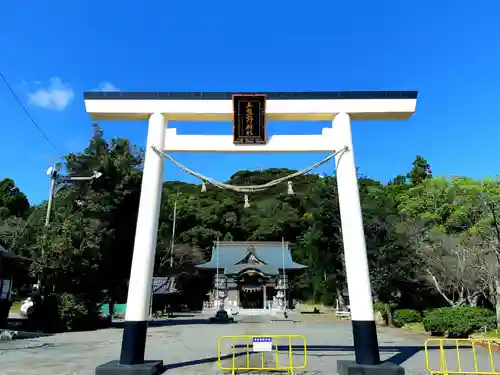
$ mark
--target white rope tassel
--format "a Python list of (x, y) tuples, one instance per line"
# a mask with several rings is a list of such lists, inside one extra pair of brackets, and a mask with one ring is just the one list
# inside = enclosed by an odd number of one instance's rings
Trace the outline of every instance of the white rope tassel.
[(207, 191), (207, 190), (206, 186), (205, 181), (202, 180), (201, 192), (203, 193)]
[(244, 208), (248, 208), (250, 207), (249, 198), (247, 194), (245, 194), (244, 199)]
[(287, 191), (288, 195), (294, 195), (293, 186), (293, 185), (292, 181), (288, 181), (288, 189)]

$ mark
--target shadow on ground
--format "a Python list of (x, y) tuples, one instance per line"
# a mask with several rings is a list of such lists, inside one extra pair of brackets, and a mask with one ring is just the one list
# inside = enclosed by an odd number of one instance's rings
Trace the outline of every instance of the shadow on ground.
[[(379, 346), (380, 353), (390, 352), (395, 354), (384, 362), (389, 362), (400, 365), (419, 352), (424, 350), (424, 346)], [(307, 345), (307, 351), (312, 357), (314, 352), (354, 352), (354, 346), (326, 345)], [(167, 364), (164, 369), (172, 369), (192, 366), (214, 362), (218, 362), (218, 357), (209, 357), (200, 359), (174, 363)], [(292, 346), (292, 350), (295, 352), (300, 352), (304, 350), (303, 346)], [(278, 351), (288, 352), (290, 346), (278, 346)], [(233, 358), (233, 354), (229, 354), (220, 357), (220, 360), (225, 360)], [(439, 350), (440, 346), (427, 346), (427, 350)], [(234, 356), (239, 357), (247, 354), (244, 352), (235, 353)], [(455, 349), (455, 346), (444, 346), (443, 349)], [(236, 345), (236, 348), (245, 348), (245, 345)]]
[[(206, 319), (194, 318), (196, 319), (181, 319), (169, 318), (167, 319), (157, 320), (153, 320), (148, 322), (148, 326), (149, 328), (169, 326), (190, 325), (197, 325), (212, 324), (210, 325), (219, 324), (236, 324), (239, 322), (230, 322), (226, 323), (216, 322), (210, 322), (208, 318)], [(123, 328), (125, 321), (119, 322), (113, 322), (112, 325), (113, 328)]]

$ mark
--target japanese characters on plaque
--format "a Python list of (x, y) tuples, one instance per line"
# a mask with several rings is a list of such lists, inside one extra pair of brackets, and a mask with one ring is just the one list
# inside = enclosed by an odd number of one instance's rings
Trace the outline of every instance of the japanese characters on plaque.
[(233, 94), (233, 130), (234, 144), (242, 145), (261, 144), (266, 144), (266, 120), (265, 116), (266, 110), (266, 102), (267, 96), (262, 94)]

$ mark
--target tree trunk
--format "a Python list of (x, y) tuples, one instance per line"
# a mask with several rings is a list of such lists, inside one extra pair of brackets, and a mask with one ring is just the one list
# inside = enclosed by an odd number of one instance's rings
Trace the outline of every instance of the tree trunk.
[(341, 311), (345, 311), (346, 310), (346, 306), (344, 297), (340, 289), (338, 288), (336, 288), (337, 299), (338, 303), (338, 307)]
[(479, 300), (479, 296), (475, 296), (473, 297), (472, 297), (470, 301), (470, 305), (473, 307), (477, 307), (477, 304)]
[(497, 325), (497, 329), (500, 329), (500, 280), (499, 278), (495, 278), (495, 305), (496, 315)]
[(453, 302), (451, 306), (454, 307), (461, 307), (467, 305), (467, 299), (461, 297), (458, 301), (454, 302)]
[(457, 306), (455, 302), (449, 298), (440, 286), (438, 281), (434, 275), (429, 271), (427, 271), (428, 274), (436, 290), (451, 307), (455, 307)]
[(394, 325), (392, 315), (392, 310), (390, 304), (386, 303), (384, 303), (384, 306), (386, 314), (387, 319), (387, 323), (389, 327), (394, 327)]
[(115, 292), (114, 285), (111, 285), (109, 288), (108, 292), (108, 296), (109, 304), (108, 302), (109, 316), (109, 320), (112, 321), (115, 311)]

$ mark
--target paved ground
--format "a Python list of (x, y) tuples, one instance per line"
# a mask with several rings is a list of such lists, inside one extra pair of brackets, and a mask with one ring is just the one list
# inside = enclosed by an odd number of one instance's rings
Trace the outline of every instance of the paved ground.
[[(174, 325), (150, 327), (148, 331), (147, 352), (147, 359), (162, 359), (170, 369), (166, 374), (220, 374), (217, 364), (217, 340), (222, 335), (261, 334), (299, 334), (307, 337), (308, 349), (308, 374), (335, 374), (337, 359), (353, 359), (352, 339), (350, 322), (321, 323), (265, 322), (256, 318), (251, 322), (228, 325), (209, 324), (198, 317), (186, 318), (173, 320)], [(17, 340), (0, 344), (0, 375), (87, 375), (94, 374), (95, 366), (111, 360), (118, 359), (122, 330), (117, 328), (90, 332), (69, 333), (28, 340)], [(426, 336), (394, 329), (382, 328), (378, 332), (382, 359), (402, 364), (410, 375), (426, 374), (423, 347)], [(464, 370), (472, 370), (471, 351), (466, 349), (462, 353), (462, 363), (469, 363)], [(477, 349), (482, 368), (488, 364), (488, 351), (484, 349)], [(431, 349), (430, 354), (435, 367), (439, 365), (439, 352)], [(302, 353), (297, 349), (294, 353), (294, 362), (301, 363)], [(227, 341), (223, 346), (223, 352), (230, 354), (231, 350)], [(243, 356), (236, 359), (240, 365), (247, 359)], [(275, 359), (265, 356), (264, 360), (267, 364)], [(280, 356), (279, 360), (286, 364), (287, 358)], [(456, 363), (456, 359), (450, 357), (450, 364)], [(231, 359), (226, 359), (224, 363), (230, 366)], [(494, 352), (495, 357), (500, 357), (499, 351)], [(261, 358), (251, 358), (252, 363)], [(450, 349), (448, 354), (455, 354)], [(280, 342), (280, 346), (288, 343)]]

